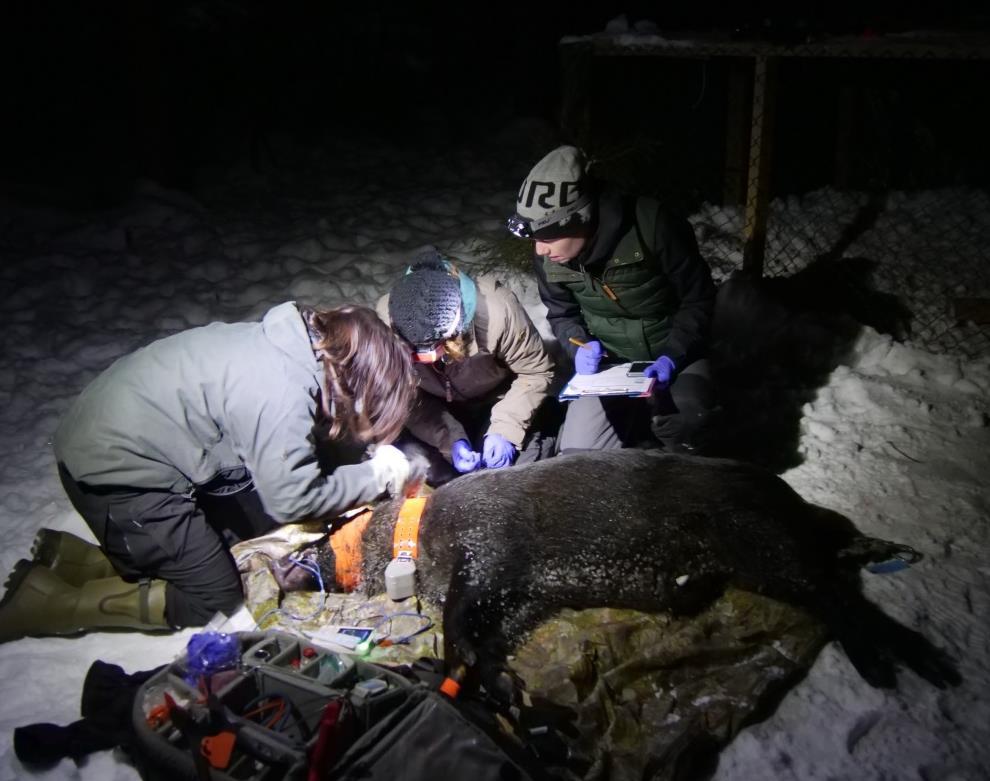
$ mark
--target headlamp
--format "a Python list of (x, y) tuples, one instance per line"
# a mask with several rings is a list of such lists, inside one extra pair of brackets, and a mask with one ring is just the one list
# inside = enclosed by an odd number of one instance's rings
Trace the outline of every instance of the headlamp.
[(510, 232), (517, 237), (527, 239), (533, 238), (533, 234), (530, 222), (517, 215), (513, 215), (507, 219), (506, 226)]

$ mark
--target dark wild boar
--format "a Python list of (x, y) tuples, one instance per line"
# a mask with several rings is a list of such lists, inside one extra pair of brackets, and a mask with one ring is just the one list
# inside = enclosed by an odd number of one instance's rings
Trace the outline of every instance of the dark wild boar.
[[(896, 622), (862, 595), (859, 571), (864, 564), (911, 552), (907, 547), (862, 535), (845, 516), (806, 502), (777, 475), (747, 463), (631, 450), (572, 454), (520, 467), (469, 474), (440, 487), (429, 498), (421, 519), (417, 565), (418, 595), (443, 607), (445, 662), (450, 676), (507, 696), (504, 659), (525, 632), (561, 608), (618, 607), (689, 614), (716, 599), (729, 584), (801, 606), (823, 621), (863, 678), (876, 687), (894, 687), (897, 669), (902, 663), (938, 687), (960, 682), (952, 661), (919, 633)], [(400, 500), (378, 505), (364, 533), (361, 589), (373, 594), (384, 590), (384, 569), (392, 557), (393, 533)], [(315, 552), (329, 583), (333, 583), (334, 561), (329, 544)]]

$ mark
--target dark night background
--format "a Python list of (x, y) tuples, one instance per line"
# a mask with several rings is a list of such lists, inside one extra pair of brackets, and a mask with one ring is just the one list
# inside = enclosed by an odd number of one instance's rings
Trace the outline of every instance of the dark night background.
[[(614, 3), (417, 3), (232, 0), (134, 0), (130, 2), (51, 3), (23, 0), (4, 4), (0, 43), (5, 58), (0, 85), (6, 138), (0, 147), (0, 170), (6, 195), (20, 201), (79, 203), (113, 202), (137, 176), (148, 176), (172, 188), (191, 189), (238, 158), (251, 158), (256, 166), (279, 164), (279, 139), (293, 144), (316, 143), (330, 135), (356, 135), (398, 145), (449, 144), (525, 115), (556, 121), (561, 83), (557, 44), (561, 36), (599, 32), (616, 15), (655, 21), (663, 34), (686, 29), (738, 30), (740, 34), (786, 41), (823, 33), (889, 32), (920, 27), (987, 28), (987, 19), (967, 4), (949, 3)], [(630, 93), (611, 91), (621, 101), (655, 102), (638, 83)], [(618, 73), (620, 83), (643, 82), (643, 71)]]
[[(25, 553), (38, 526), (83, 530), (56, 481), (50, 438), (72, 396), (113, 359), (166, 334), (211, 321), (255, 318), (276, 301), (371, 303), (398, 274), (414, 248), (430, 243), (459, 248), (490, 233), (519, 248), (528, 269), (530, 247), (501, 228), (517, 186), (546, 141), (533, 117), (556, 125), (565, 84), (558, 44), (562, 36), (598, 33), (617, 15), (654, 21), (662, 34), (716, 30), (784, 44), (831, 34), (877, 35), (915, 29), (990, 31), (990, 3), (919, 0), (844, 3), (728, 0), (424, 2), (299, 0), (10, 0), (0, 4), (0, 274), (5, 319), (0, 332), (0, 425), (6, 448), (0, 467), (4, 573)], [(978, 454), (986, 441), (987, 331), (948, 321), (950, 296), (987, 296), (990, 171), (990, 61), (790, 59), (781, 66), (772, 195), (809, 193), (810, 198), (781, 199), (768, 278), (737, 309), (760, 328), (722, 326), (723, 439), (739, 442), (733, 454), (780, 470), (806, 459), (793, 487), (837, 510), (854, 506), (866, 529), (931, 552), (912, 576), (873, 582), (872, 597), (960, 657), (969, 679), (957, 692), (923, 691), (909, 681), (900, 693), (867, 691), (832, 651), (771, 728), (743, 742), (733, 761), (779, 778), (844, 777), (980, 778), (986, 757), (986, 637), (978, 619), (988, 602), (985, 580), (986, 496)], [(582, 88), (592, 105), (596, 150), (632, 148), (637, 154), (618, 158), (628, 183), (671, 190), (686, 215), (702, 199), (716, 203), (696, 224), (706, 259), (723, 275), (739, 266), (743, 208), (723, 207), (729, 58), (616, 57), (600, 61)], [(134, 666), (147, 659), (163, 663), (179, 646), (108, 636), (9, 646), (0, 655), (8, 688), (4, 735), (23, 720), (72, 722), (83, 673), (79, 651)], [(915, 350), (873, 334), (857, 356), (845, 357), (863, 322), (875, 325), (896, 295), (944, 330), (921, 333)], [(850, 87), (857, 103), (843, 178), (837, 168), (838, 104)], [(95, 778), (120, 760), (106, 757), (79, 768), (64, 760), (66, 778)], [(969, 355), (967, 339), (984, 352), (971, 364), (949, 352), (956, 334)], [(872, 263), (884, 273), (878, 296), (861, 274)], [(496, 146), (533, 127), (529, 145)], [(20, 768), (7, 748), (0, 767)], [(893, 191), (918, 188), (917, 199)]]

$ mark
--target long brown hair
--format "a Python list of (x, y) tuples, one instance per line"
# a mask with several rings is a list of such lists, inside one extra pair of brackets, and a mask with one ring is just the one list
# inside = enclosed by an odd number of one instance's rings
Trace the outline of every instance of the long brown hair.
[(321, 355), (329, 398), (324, 399), (324, 410), (330, 421), (328, 436), (335, 440), (349, 434), (364, 442), (387, 443), (395, 439), (403, 427), (415, 398), (416, 382), (408, 347), (371, 309), (360, 306), (343, 306), (328, 310), (307, 310), (304, 314), (311, 329), (318, 336), (314, 346)]
[(444, 352), (446, 359), (452, 362), (456, 362), (466, 359), (468, 354), (469, 335), (462, 333), (444, 341)]

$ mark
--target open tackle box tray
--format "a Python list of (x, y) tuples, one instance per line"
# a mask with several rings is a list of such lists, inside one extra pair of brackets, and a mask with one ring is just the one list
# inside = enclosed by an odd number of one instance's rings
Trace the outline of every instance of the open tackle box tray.
[(312, 763), (330, 763), (340, 751), (406, 701), (411, 690), (423, 686), (388, 669), (324, 647), (290, 633), (269, 631), (235, 633), (240, 658), (234, 667), (194, 679), (185, 654), (147, 680), (136, 693), (132, 714), (136, 740), (133, 753), (139, 771), (144, 779), (213, 779), (217, 781), (264, 781), (305, 778)]

